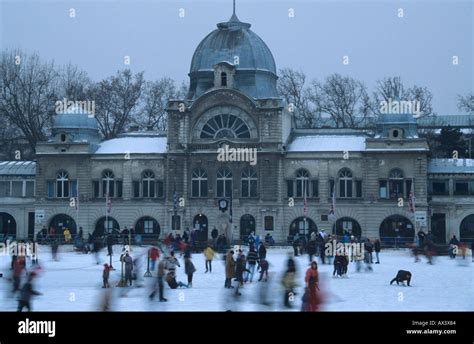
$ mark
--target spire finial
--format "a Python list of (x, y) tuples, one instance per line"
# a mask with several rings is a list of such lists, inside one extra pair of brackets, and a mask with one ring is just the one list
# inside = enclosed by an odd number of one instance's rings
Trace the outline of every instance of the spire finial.
[(233, 15), (236, 15), (236, 2), (237, 1), (233, 0)]

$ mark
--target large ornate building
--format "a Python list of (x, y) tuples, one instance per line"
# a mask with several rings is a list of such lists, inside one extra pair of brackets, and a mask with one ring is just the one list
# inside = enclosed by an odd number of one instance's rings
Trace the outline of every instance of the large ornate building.
[[(229, 21), (221, 23), (198, 45), (191, 62), (189, 91), (186, 98), (168, 102), (168, 134), (162, 135), (150, 131), (125, 133), (114, 139), (102, 141), (96, 119), (86, 113), (67, 112), (57, 115), (50, 140), (37, 145), (36, 162), (0, 162), (0, 233), (24, 238), (37, 232), (44, 226), (54, 226), (59, 232), (66, 226), (74, 233), (82, 226), (85, 232), (101, 233), (116, 228), (134, 228), (136, 232), (162, 237), (170, 232), (181, 232), (186, 228), (197, 228), (202, 238), (208, 237), (214, 227), (235, 242), (252, 230), (261, 237), (270, 232), (277, 243), (286, 243), (297, 232), (303, 234), (322, 229), (340, 234), (345, 228), (353, 233), (391, 243), (395, 237), (411, 242), (418, 228), (431, 229), (438, 243), (444, 243), (453, 233), (464, 240), (474, 239), (474, 164), (472, 160), (429, 160), (427, 141), (418, 136), (418, 122), (410, 114), (386, 114), (377, 119), (376, 131), (339, 129), (295, 129), (289, 109), (277, 91), (277, 69), (270, 49), (250, 28), (250, 24), (241, 22), (234, 13)], [(257, 163), (218, 159), (218, 149), (226, 146), (230, 149), (257, 149)], [(414, 208), (410, 207), (412, 190), (415, 197)]]

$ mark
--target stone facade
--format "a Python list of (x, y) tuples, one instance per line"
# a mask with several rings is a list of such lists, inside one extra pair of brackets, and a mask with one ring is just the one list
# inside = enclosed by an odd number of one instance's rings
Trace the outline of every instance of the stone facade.
[[(154, 132), (126, 133), (115, 139), (100, 142), (96, 121), (87, 114), (61, 114), (57, 116), (51, 139), (37, 145), (35, 197), (0, 197), (0, 231), (5, 232), (5, 223), (8, 214), (16, 220), (16, 237), (26, 237), (46, 226), (69, 227), (74, 233), (80, 225), (86, 233), (100, 234), (113, 229), (134, 228), (136, 232), (162, 238), (170, 232), (181, 233), (187, 228), (200, 230), (201, 235), (209, 237), (212, 227), (216, 228), (233, 242), (237, 242), (251, 230), (262, 237), (269, 232), (277, 243), (288, 243), (296, 233), (308, 235), (310, 231), (323, 229), (340, 235), (344, 229), (363, 237), (380, 238), (389, 245), (397, 235), (404, 241), (412, 241), (418, 229), (434, 229), (437, 242), (444, 243), (454, 234), (469, 240), (474, 233), (474, 168), (463, 168), (461, 173), (455, 164), (441, 173), (436, 171), (436, 162), (428, 159), (428, 145), (424, 139), (418, 137), (416, 120), (412, 116), (389, 114), (379, 117), (376, 131), (336, 129), (303, 130), (294, 128), (289, 104), (274, 95), (276, 91), (276, 67), (268, 47), (234, 15), (228, 23), (219, 24), (217, 30), (199, 45), (193, 57), (190, 92), (185, 99), (171, 100), (168, 105), (168, 128), (166, 137)], [(218, 161), (218, 150), (226, 146), (233, 149), (256, 149), (257, 161), (254, 166), (247, 161)], [(429, 190), (438, 179), (446, 181), (447, 195), (428, 194)], [(468, 193), (458, 191), (466, 185), (456, 184), (459, 179), (468, 180)], [(415, 221), (414, 209), (419, 216), (427, 214), (427, 221)], [(410, 208), (412, 182), (416, 209)], [(224, 211), (218, 206), (221, 200), (227, 201), (228, 208)], [(44, 219), (31, 217), (36, 210), (38, 214), (44, 213)], [(9, 178), (0, 169), (0, 182)], [(240, 54), (237, 64), (232, 53)], [(435, 229), (429, 216), (436, 218)], [(329, 210), (335, 207), (335, 213), (332, 217)]]

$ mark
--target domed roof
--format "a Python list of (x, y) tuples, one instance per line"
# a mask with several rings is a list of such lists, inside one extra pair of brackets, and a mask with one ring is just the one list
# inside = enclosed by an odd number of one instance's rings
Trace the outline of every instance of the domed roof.
[(386, 124), (403, 124), (414, 123), (416, 124), (417, 122), (413, 114), (403, 113), (384, 113), (386, 114), (381, 114), (379, 117), (379, 121)]
[(276, 67), (274, 59), (270, 50), (262, 39), (250, 29), (250, 24), (241, 22), (234, 13), (228, 22), (216, 24), (218, 28), (206, 36), (199, 44), (194, 53), (191, 64), (190, 73), (201, 71), (206, 71), (213, 70), (214, 66), (220, 62), (227, 62), (233, 65), (235, 57), (238, 56), (240, 62), (236, 66), (237, 70), (242, 69), (265, 70), (276, 74)]
[(83, 110), (77, 106), (69, 108), (65, 111), (56, 115), (54, 120), (53, 129), (87, 129), (98, 130), (98, 124), (96, 118), (88, 112)]

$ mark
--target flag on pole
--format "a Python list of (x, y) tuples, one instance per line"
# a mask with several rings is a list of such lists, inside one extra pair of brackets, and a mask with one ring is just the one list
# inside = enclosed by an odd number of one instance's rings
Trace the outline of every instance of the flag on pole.
[(415, 213), (415, 203), (414, 186), (414, 182), (412, 178), (410, 193), (409, 194), (408, 203), (408, 207), (410, 212)]
[(231, 189), (231, 191), (230, 197), (229, 208), (230, 222), (232, 225), (233, 218), (232, 220), (233, 216), (232, 199), (232, 195), (233, 193)]
[(112, 208), (112, 204), (111, 199), (109, 195), (109, 193), (107, 193), (106, 196), (106, 213), (109, 214), (111, 213)]
[(335, 215), (336, 207), (336, 199), (335, 194), (334, 187), (333, 185), (332, 194), (332, 199), (331, 206), (329, 211), (329, 215)]
[(303, 192), (304, 202), (304, 206), (303, 210), (305, 218), (307, 215), (307, 200), (306, 189), (307, 191), (306, 186), (306, 181), (302, 182), (304, 183)]

